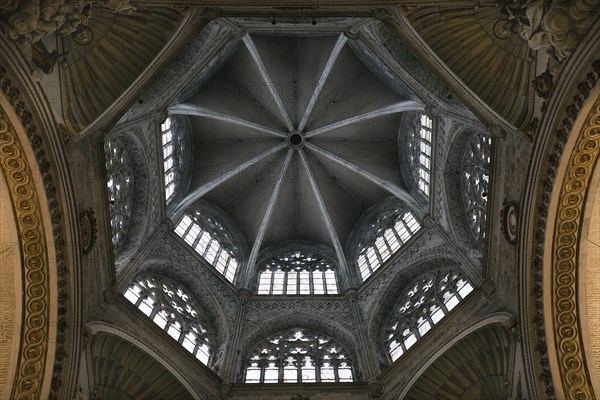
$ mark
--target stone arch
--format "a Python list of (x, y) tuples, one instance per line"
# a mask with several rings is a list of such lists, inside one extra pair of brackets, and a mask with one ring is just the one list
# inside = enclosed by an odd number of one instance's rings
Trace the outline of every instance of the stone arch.
[[(299, 327), (310, 329), (327, 335), (337, 340), (346, 350), (352, 354), (359, 355), (359, 347), (352, 333), (334, 321), (323, 319), (315, 316), (302, 313), (294, 313), (263, 321), (260, 326), (247, 334), (242, 341), (239, 349), (241, 355), (240, 372), (242, 372), (244, 359), (255, 345), (271, 335), (290, 328)], [(357, 378), (363, 374), (360, 370), (360, 359), (353, 359)]]
[(184, 372), (180, 371), (180, 366), (173, 363), (165, 355), (162, 351), (154, 346), (143, 341), (138, 337), (125, 330), (115, 325), (100, 321), (93, 321), (86, 324), (86, 328), (92, 335), (103, 334), (107, 334), (115, 336), (137, 348), (146, 354), (163, 367), (175, 377), (196, 400), (203, 400), (207, 399), (204, 393), (199, 393), (192, 382), (187, 379)]
[(331, 246), (304, 240), (289, 240), (269, 246), (261, 250), (257, 258), (256, 264), (252, 276), (248, 277), (250, 283), (248, 286), (251, 291), (255, 292), (258, 286), (258, 282), (260, 273), (264, 268), (265, 264), (278, 255), (295, 251), (306, 252), (315, 255), (329, 263), (335, 270), (337, 278), (338, 290), (341, 282), (345, 279), (339, 275), (340, 271), (335, 251)]
[(215, 338), (215, 347), (213, 352), (216, 356), (227, 345), (229, 336), (232, 331), (232, 321), (226, 317), (226, 315), (209, 288), (202, 284), (202, 279), (197, 275), (172, 260), (151, 259), (146, 261), (141, 269), (135, 275), (150, 274), (176, 281), (186, 287), (191, 293), (202, 308), (206, 315), (210, 320), (211, 326), (214, 330), (211, 336)]
[(512, 315), (506, 312), (498, 312), (484, 317), (461, 330), (456, 336), (440, 345), (432, 355), (421, 363), (417, 370), (412, 373), (410, 378), (406, 383), (399, 391), (396, 398), (400, 399), (404, 399), (407, 394), (418, 380), (436, 360), (443, 356), (458, 343), (462, 341), (467, 341), (470, 335), (475, 334), (479, 332), (486, 327), (500, 331), (505, 340), (511, 342), (513, 347), (509, 350), (514, 352), (514, 339), (511, 332), (504, 326), (511, 321)]
[(139, 247), (148, 229), (150, 216), (144, 210), (148, 209), (151, 193), (151, 180), (152, 175), (149, 170), (149, 157), (152, 157), (146, 151), (139, 134), (139, 128), (134, 128), (131, 130), (120, 130), (114, 133), (109, 133), (104, 139), (103, 145), (107, 140), (116, 139), (127, 149), (133, 171), (133, 204), (128, 228), (125, 233), (126, 236), (122, 245), (115, 253), (115, 270), (118, 272), (130, 259)]
[(475, 130), (471, 128), (466, 128), (458, 131), (451, 144), (449, 150), (443, 176), (445, 183), (445, 189), (447, 196), (447, 204), (449, 215), (450, 225), (450, 229), (459, 244), (469, 251), (474, 251), (479, 257), (483, 257), (483, 250), (484, 242), (475, 240), (471, 233), (465, 210), (462, 185), (461, 184), (462, 162), (465, 149), (474, 135), (486, 136), (483, 132)]

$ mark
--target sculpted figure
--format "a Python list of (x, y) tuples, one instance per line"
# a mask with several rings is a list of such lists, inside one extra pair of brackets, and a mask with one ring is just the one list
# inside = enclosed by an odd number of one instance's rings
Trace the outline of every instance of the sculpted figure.
[(128, 0), (103, 0), (102, 3), (104, 6), (110, 9), (114, 12), (120, 12), (125, 11), (130, 14), (138, 9), (136, 7), (128, 2), (130, 1)]

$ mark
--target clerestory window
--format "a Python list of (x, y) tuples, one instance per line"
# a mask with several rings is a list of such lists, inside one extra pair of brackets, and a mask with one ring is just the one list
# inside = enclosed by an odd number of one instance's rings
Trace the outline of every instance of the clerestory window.
[(325, 259), (315, 254), (304, 251), (291, 251), (274, 257), (262, 267), (259, 276), (258, 294), (265, 295), (294, 295), (315, 294), (319, 295), (328, 294), (337, 294), (338, 292), (335, 269), (331, 261)]
[(110, 222), (112, 233), (112, 243), (115, 251), (119, 249), (123, 246), (130, 223), (133, 204), (134, 192), (134, 174), (129, 155), (123, 143), (117, 138), (105, 140), (104, 144), (107, 178), (107, 184), (109, 203)]
[(439, 270), (432, 273), (424, 274), (412, 282), (400, 297), (388, 321), (386, 332), (386, 347), (393, 362), (396, 360), (412, 346), (473, 290), (472, 286), (461, 273), (451, 270)]
[(177, 141), (175, 133), (172, 128), (171, 118), (169, 116), (161, 125), (164, 174), (165, 194), (165, 198), (168, 203), (174, 195), (176, 187), (176, 167), (175, 150)]
[(258, 344), (248, 358), (245, 373), (245, 383), (305, 383), (328, 382), (353, 382), (355, 374), (349, 354), (334, 339), (313, 331), (301, 328), (295, 328), (275, 335)]
[(206, 319), (197, 303), (185, 288), (175, 282), (150, 276), (141, 276), (131, 283), (123, 295), (142, 312), (188, 351), (204, 364), (208, 365), (211, 355), (212, 342), (208, 335)]
[(227, 235), (223, 226), (213, 218), (205, 218), (203, 222), (200, 217), (199, 213), (185, 215), (175, 229), (175, 233), (180, 237), (220, 273), (231, 282), (233, 282), (239, 264), (235, 256), (234, 249), (224, 247), (225, 241), (223, 237)]
[(418, 122), (417, 128), (414, 133), (411, 143), (411, 155), (415, 178), (418, 184), (418, 189), (428, 197), (430, 193), (430, 181), (432, 157), (432, 149), (433, 121), (427, 115), (420, 115)]
[(463, 201), (470, 231), (474, 239), (478, 241), (483, 239), (485, 231), (487, 204), (487, 200), (489, 192), (489, 173), (491, 142), (491, 138), (487, 136), (477, 135), (472, 135), (463, 155), (461, 174), (461, 184), (463, 196)]
[[(421, 227), (421, 226), (411, 212), (405, 212), (396, 218), (391, 226), (387, 227), (381, 228), (379, 234), (371, 242), (362, 246), (358, 254), (357, 262), (361, 276), (363, 281), (370, 277), (374, 272), (394, 254), (399, 250), (401, 246), (409, 240)], [(378, 221), (378, 224), (383, 224), (385, 221)]]

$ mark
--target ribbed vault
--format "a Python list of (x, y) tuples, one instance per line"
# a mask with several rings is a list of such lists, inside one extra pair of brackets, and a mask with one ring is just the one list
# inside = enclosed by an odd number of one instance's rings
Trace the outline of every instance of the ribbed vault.
[(271, 35), (247, 34), (238, 49), (217, 73), (189, 99), (168, 108), (171, 115), (187, 115), (191, 122), (194, 141), (194, 162), (190, 189), (175, 209), (175, 219), (198, 199), (206, 200), (228, 213), (252, 245), (249, 263), (251, 271), (263, 246), (290, 240), (306, 240), (334, 247), (341, 269), (345, 268), (344, 244), (360, 216), (372, 205), (391, 195), (409, 204), (414, 203), (402, 176), (398, 142), (401, 112), (424, 111), (424, 104), (392, 89), (378, 78), (358, 57), (343, 34), (277, 36)]
[(510, 393), (507, 385), (512, 365), (513, 342), (506, 329), (499, 325), (494, 324), (482, 328), (465, 337), (434, 362), (413, 385), (404, 399), (422, 400), (427, 399), (457, 400), (475, 399), (507, 399)]
[(92, 340), (91, 355), (91, 364), (93, 376), (93, 390), (99, 399), (141, 400), (146, 399), (150, 400), (159, 399), (169, 400), (188, 399), (193, 397), (177, 379), (159, 363), (144, 352), (133, 345), (114, 335), (100, 333)]

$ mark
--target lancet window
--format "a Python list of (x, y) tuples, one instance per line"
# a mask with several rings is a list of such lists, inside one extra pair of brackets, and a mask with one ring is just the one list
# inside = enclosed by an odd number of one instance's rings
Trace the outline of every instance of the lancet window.
[(491, 144), (491, 138), (487, 136), (473, 135), (468, 143), (463, 156), (462, 163), (461, 184), (462, 188), (464, 205), (469, 227), (472, 235), (475, 240), (479, 240), (483, 239), (485, 230), (487, 203), (487, 199), (489, 194), (489, 183), (490, 179), (489, 172)]
[(164, 179), (165, 189), (165, 198), (168, 203), (174, 195), (176, 187), (176, 175), (177, 163), (175, 155), (178, 141), (177, 138), (176, 133), (172, 128), (172, 122), (170, 117), (167, 117), (161, 125), (162, 148), (163, 152)]
[(392, 360), (395, 361), (411, 347), (461, 301), (474, 289), (465, 276), (454, 270), (439, 270), (434, 272), (422, 275), (411, 283), (401, 296), (395, 306), (392, 314), (388, 320), (386, 332), (386, 346)]
[(430, 181), (432, 157), (432, 149), (433, 121), (427, 115), (420, 115), (411, 143), (411, 155), (415, 178), (417, 182), (419, 190), (423, 192), (428, 197), (430, 193)]
[(235, 256), (235, 248), (229, 244), (233, 241), (229, 237), (222, 224), (211, 217), (203, 217), (199, 212), (190, 214), (186, 214), (180, 221), (175, 229), (175, 233), (180, 237), (220, 273), (231, 282), (233, 282), (239, 264)]
[(114, 138), (105, 141), (104, 146), (106, 165), (110, 220), (112, 235), (112, 243), (115, 250), (121, 248), (125, 240), (130, 222), (133, 204), (134, 192), (134, 174), (129, 155), (124, 145), (120, 140)]
[(274, 257), (263, 266), (259, 275), (258, 294), (269, 295), (292, 295), (315, 294), (319, 295), (330, 294), (337, 294), (338, 290), (335, 270), (332, 262), (307, 251), (291, 251)]
[(355, 374), (349, 354), (334, 339), (313, 331), (301, 328), (294, 328), (272, 336), (260, 343), (249, 356), (245, 371), (245, 383), (305, 383), (328, 382), (353, 382)]
[(141, 276), (131, 283), (123, 295), (142, 312), (205, 365), (210, 362), (212, 342), (209, 338), (206, 319), (196, 302), (187, 290), (176, 282), (151, 276)]
[(385, 226), (389, 217), (386, 216), (374, 225), (383, 225), (378, 234), (370, 243), (364, 244), (358, 254), (357, 262), (363, 282), (372, 274), (395, 253), (399, 250), (401, 246), (409, 240), (421, 227), (421, 226), (411, 212), (405, 212), (396, 218), (390, 226)]

